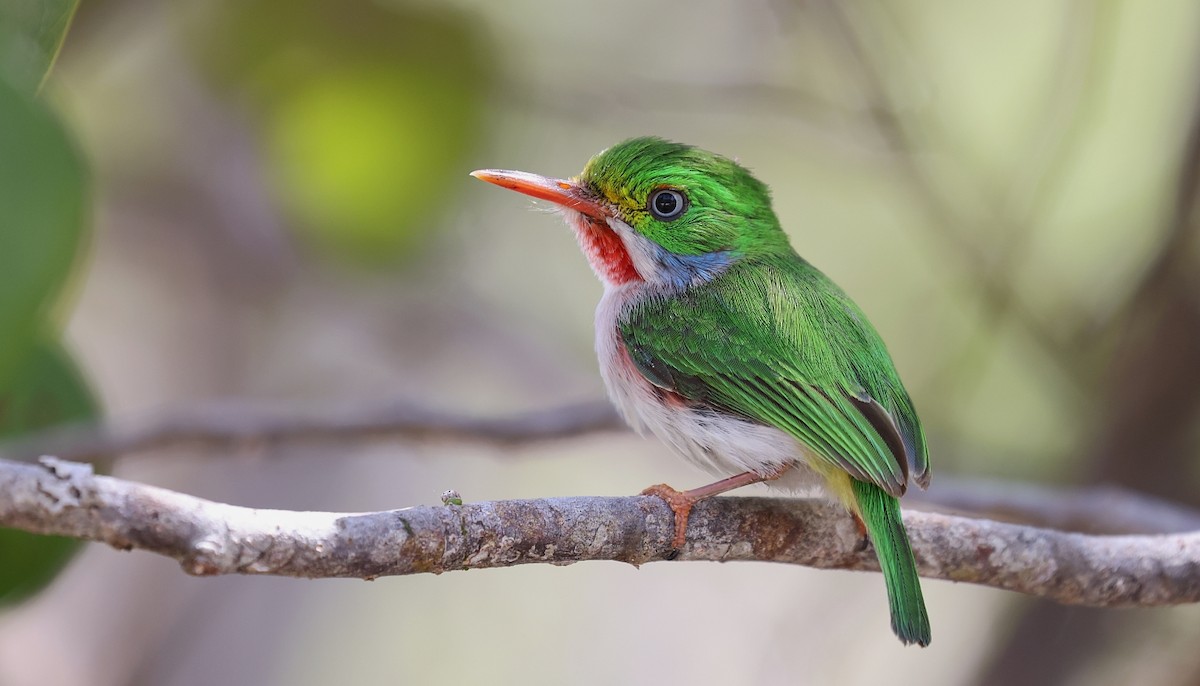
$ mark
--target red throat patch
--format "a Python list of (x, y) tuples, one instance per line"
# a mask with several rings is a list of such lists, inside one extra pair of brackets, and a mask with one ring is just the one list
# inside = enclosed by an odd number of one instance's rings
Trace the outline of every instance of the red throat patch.
[(571, 221), (581, 247), (594, 271), (606, 282), (613, 285), (619, 285), (633, 281), (643, 280), (633, 263), (629, 254), (622, 241), (613, 230), (588, 218), (580, 216)]

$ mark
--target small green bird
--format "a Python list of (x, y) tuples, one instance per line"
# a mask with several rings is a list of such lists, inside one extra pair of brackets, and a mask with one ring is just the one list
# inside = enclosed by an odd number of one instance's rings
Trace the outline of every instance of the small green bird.
[(685, 545), (688, 514), (696, 501), (759, 481), (792, 491), (821, 486), (846, 507), (874, 544), (887, 587), (893, 630), (904, 643), (930, 644), (930, 627), (914, 559), (898, 503), (910, 478), (925, 489), (931, 476), (923, 428), (882, 341), (858, 306), (822, 273), (794, 252), (772, 208), (768, 188), (735, 161), (697, 148), (649, 136), (621, 142), (592, 158), (577, 178), (554, 179), (517, 171), (481, 170), (472, 173), (477, 178), (559, 205), (605, 290), (596, 312), (596, 348), (608, 394), (631, 426), (656, 435), (688, 459), (725, 479), (684, 493), (660, 483), (644, 492), (664, 498), (675, 514), (675, 548)]

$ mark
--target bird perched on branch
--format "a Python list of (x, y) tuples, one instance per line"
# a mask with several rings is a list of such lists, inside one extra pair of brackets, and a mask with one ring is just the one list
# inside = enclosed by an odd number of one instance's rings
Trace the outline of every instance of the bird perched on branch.
[(929, 644), (930, 628), (913, 555), (897, 502), (911, 480), (926, 488), (931, 474), (923, 429), (882, 340), (857, 305), (837, 286), (793, 250), (772, 208), (768, 188), (736, 161), (690, 146), (649, 137), (627, 140), (594, 156), (577, 178), (557, 179), (510, 170), (476, 170), (475, 177), (558, 205), (605, 290), (594, 319), (601, 372), (611, 398), (633, 428), (651, 432), (694, 463), (725, 479), (682, 493), (662, 483), (643, 492), (663, 498), (675, 513), (675, 549), (685, 546), (688, 514), (696, 501), (759, 481), (793, 491), (816, 485), (844, 505), (874, 545), (886, 583), (893, 630), (903, 643)]

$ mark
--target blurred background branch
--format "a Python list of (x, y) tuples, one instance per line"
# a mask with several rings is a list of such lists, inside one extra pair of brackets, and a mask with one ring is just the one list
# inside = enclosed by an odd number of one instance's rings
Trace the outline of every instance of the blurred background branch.
[(0, 457), (25, 460), (49, 453), (64, 459), (93, 461), (157, 450), (196, 448), (212, 451), (231, 448), (254, 451), (290, 443), (354, 443), (399, 440), (443, 441), (448, 440), (481, 442), (498, 446), (510, 446), (575, 437), (587, 434), (625, 430), (625, 425), (608, 401), (575, 404), (503, 418), (474, 417), (452, 412), (432, 410), (408, 401), (393, 401), (376, 405), (337, 410), (291, 411), (241, 405), (207, 406), (138, 422), (51, 428), (0, 447)]
[(1152, 497), (1136, 491), (1112, 486), (1053, 488), (1008, 480), (958, 477), (940, 477), (929, 492), (910, 492), (904, 504), (922, 509), (929, 508), (1053, 529), (1099, 534), (1143, 534), (1200, 531), (1200, 510)]

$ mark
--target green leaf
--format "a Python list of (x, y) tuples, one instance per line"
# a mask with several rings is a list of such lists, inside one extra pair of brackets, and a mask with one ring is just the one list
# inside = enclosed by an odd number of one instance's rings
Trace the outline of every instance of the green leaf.
[(85, 173), (79, 156), (61, 125), (42, 105), (0, 81), (0, 197), (0, 386), (17, 360), (27, 353), (32, 343), (45, 328), (45, 315), (60, 290), (79, 252), (84, 224)]
[(37, 341), (7, 382), (0, 386), (0, 441), (54, 425), (94, 419), (97, 415), (97, 404), (89, 387), (69, 353), (59, 343), (43, 339)]
[[(78, 0), (0, 0), (0, 251), (0, 439), (53, 424), (94, 418), (98, 409), (89, 388), (68, 353), (56, 342), (44, 337), (50, 327), (47, 315), (79, 254), (84, 224), (85, 174), (81, 160), (61, 125), (34, 96), (56, 58)], [(79, 546), (77, 541), (0, 528), (0, 604), (15, 602), (37, 591), (52, 580)]]
[(0, 75), (29, 95), (35, 94), (43, 83), (59, 52), (78, 5), (78, 0), (4, 0), (0, 5)]
[[(87, 384), (67, 351), (58, 342), (38, 341), (7, 383), (0, 387), (0, 440), (55, 424), (81, 421), (96, 418), (98, 406)], [(0, 605), (14, 603), (35, 593), (52, 580), (80, 546), (78, 541), (62, 537), (42, 536), (16, 530), (0, 528)]]
[(49, 584), (65, 566), (82, 545), (78, 540), (55, 536), (41, 536), (17, 530), (0, 528), (0, 560), (4, 561), (0, 567), (0, 606), (15, 604), (33, 595)]

